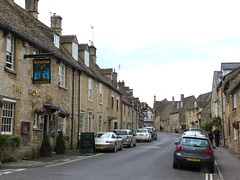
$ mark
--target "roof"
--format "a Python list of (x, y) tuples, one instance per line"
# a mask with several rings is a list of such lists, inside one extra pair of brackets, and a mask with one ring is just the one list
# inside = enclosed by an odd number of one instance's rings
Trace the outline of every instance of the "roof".
[(232, 70), (237, 68), (240, 67), (240, 63), (237, 63), (234, 62), (230, 63), (221, 63), (221, 70)]

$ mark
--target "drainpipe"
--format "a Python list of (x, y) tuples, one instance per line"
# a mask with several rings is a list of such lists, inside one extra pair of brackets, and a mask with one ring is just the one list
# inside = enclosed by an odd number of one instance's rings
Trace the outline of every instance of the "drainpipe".
[(133, 112), (133, 106), (132, 109), (132, 134), (133, 132), (133, 114), (134, 110)]
[(223, 137), (222, 135), (223, 139), (223, 143), (225, 147), (225, 131), (224, 127), (225, 123), (224, 122), (223, 109), (223, 82), (222, 80), (221, 89), (221, 99), (222, 113), (222, 118), (221, 116), (222, 120), (222, 123), (221, 121), (222, 127), (222, 131)]
[(80, 116), (80, 81), (81, 71), (77, 71), (79, 72), (79, 76), (78, 85), (79, 85), (78, 90), (79, 88), (78, 93), (78, 122), (77, 137), (77, 144), (79, 148), (79, 130)]
[(76, 69), (72, 68), (72, 72), (73, 70), (72, 75), (72, 110), (71, 125), (71, 149), (73, 149), (73, 123), (74, 109), (74, 76), (75, 70)]

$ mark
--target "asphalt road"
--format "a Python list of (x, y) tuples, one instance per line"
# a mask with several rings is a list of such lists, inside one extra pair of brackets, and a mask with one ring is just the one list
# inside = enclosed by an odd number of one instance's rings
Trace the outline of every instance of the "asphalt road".
[(188, 180), (217, 180), (217, 174), (209, 174), (206, 169), (190, 168), (172, 169), (173, 156), (173, 152), (175, 148), (174, 142), (178, 141), (180, 134), (158, 133), (158, 140), (150, 143), (137, 143), (137, 147), (129, 148), (124, 148), (123, 151), (119, 151), (115, 153), (109, 152), (99, 153), (98, 156), (91, 157), (84, 159), (79, 159), (77, 158), (71, 161), (65, 163), (50, 165), (43, 167), (32, 168), (16, 171), (13, 173), (7, 174), (0, 176), (0, 180), (43, 180), (41, 179), (50, 180), (115, 180), (154, 180), (158, 179), (165, 180), (181, 180), (179, 179)]

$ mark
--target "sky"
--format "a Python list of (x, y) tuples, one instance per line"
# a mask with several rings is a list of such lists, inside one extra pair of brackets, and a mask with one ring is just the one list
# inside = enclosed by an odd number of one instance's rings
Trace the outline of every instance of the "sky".
[[(213, 72), (221, 70), (221, 63), (226, 62), (240, 62), (240, 0), (234, 0), (148, 0), (120, 0), (122, 1), (111, 0), (39, 0), (38, 7), (38, 19), (50, 27), (50, 16), (54, 13), (62, 17), (62, 35), (76, 35), (79, 43), (88, 43), (92, 40), (97, 50), (97, 64), (102, 68), (113, 68), (118, 74), (118, 80), (124, 81), (126, 86), (133, 90), (134, 97), (139, 97), (141, 102), (146, 102), (152, 108), (155, 94), (157, 102), (166, 99), (170, 101), (174, 97), (178, 102), (182, 93), (186, 97), (194, 95), (196, 98), (201, 94), (211, 92), (212, 88)], [(14, 0), (14, 1), (25, 9), (25, 0)]]

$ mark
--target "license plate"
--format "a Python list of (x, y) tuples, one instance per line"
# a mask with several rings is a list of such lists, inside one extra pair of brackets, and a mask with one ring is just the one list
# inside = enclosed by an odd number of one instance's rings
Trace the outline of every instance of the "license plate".
[(188, 161), (200, 162), (200, 159), (198, 158), (187, 158), (187, 162)]
[(103, 148), (103, 146), (101, 145), (95, 145), (96, 148)]
[(139, 136), (145, 136), (143, 134), (139, 134)]

